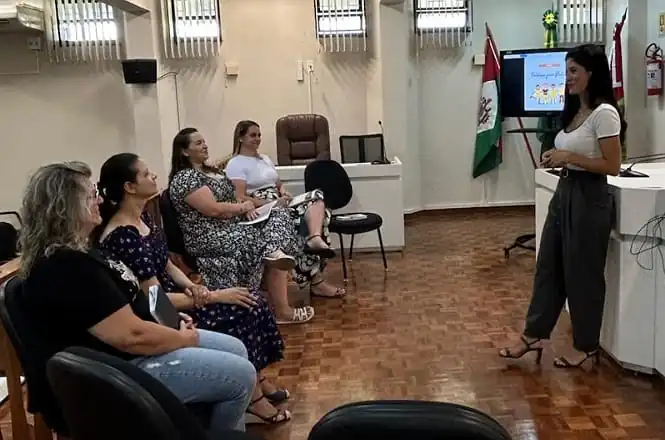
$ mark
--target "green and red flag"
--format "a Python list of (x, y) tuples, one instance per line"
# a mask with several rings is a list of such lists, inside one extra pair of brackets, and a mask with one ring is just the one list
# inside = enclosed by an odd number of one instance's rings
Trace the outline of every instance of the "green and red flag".
[[(625, 95), (623, 83), (623, 55), (621, 34), (627, 17), (627, 7), (620, 22), (616, 24), (613, 39), (613, 49), (610, 63), (612, 72), (614, 94), (618, 104), (620, 111), (625, 118), (625, 104), (624, 97)], [(626, 159), (626, 147), (625, 142), (622, 146), (622, 158)]]
[(474, 153), (473, 168), (473, 177), (475, 178), (496, 168), (502, 163), (502, 119), (500, 113), (500, 100), (499, 85), (500, 73), (499, 54), (490, 29), (486, 23), (485, 60), (482, 76), (482, 86), (478, 112), (477, 130)]

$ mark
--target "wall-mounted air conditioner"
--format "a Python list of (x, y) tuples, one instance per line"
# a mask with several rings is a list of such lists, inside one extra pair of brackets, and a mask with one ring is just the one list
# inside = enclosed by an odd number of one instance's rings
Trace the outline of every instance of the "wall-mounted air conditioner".
[(35, 31), (44, 31), (45, 27), (44, 20), (44, 3), (37, 0), (24, 1), (18, 0), (0, 0), (0, 33), (7, 32), (16, 32), (28, 30)]
[(398, 5), (402, 5), (407, 1), (405, 0), (380, 0), (380, 3), (383, 5), (394, 6)]

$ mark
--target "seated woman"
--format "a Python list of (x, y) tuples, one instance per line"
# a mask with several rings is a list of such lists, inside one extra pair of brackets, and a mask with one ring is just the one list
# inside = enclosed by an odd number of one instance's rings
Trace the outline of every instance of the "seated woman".
[[(311, 295), (330, 298), (337, 298), (346, 295), (345, 289), (336, 287), (326, 282), (322, 272), (326, 263), (324, 259), (333, 257), (334, 253), (327, 243), (327, 225), (330, 219), (323, 200), (322, 191), (313, 191), (310, 198), (295, 206), (290, 205), (291, 195), (283, 188), (274, 165), (268, 156), (259, 153), (261, 138), (260, 126), (255, 122), (244, 119), (236, 125), (233, 143), (233, 156), (227, 164), (225, 172), (234, 184), (238, 200), (249, 200), (257, 207), (273, 200), (278, 200), (278, 204), (288, 206), (296, 224), (296, 236), (299, 241), (299, 248), (306, 250), (295, 254), (297, 264), (291, 275), (301, 288), (310, 285)], [(305, 230), (304, 234), (299, 232)]]
[[(102, 166), (98, 186), (104, 199), (101, 209), (102, 224), (96, 229), (95, 237), (101, 249), (111, 257), (119, 260), (130, 268), (137, 277), (143, 291), (147, 293), (150, 286), (159, 284), (163, 287), (176, 307), (183, 310), (191, 310), (198, 328), (224, 333), (239, 338), (248, 350), (248, 357), (258, 372), (283, 358), (283, 342), (270, 308), (260, 294), (254, 294), (243, 288), (228, 288), (209, 292), (204, 286), (196, 285), (169, 260), (168, 249), (162, 232), (144, 210), (147, 201), (158, 193), (156, 175), (150, 172), (145, 163), (132, 153), (121, 153), (111, 157)], [(287, 390), (279, 390), (264, 378), (260, 377), (248, 411), (264, 422), (272, 424), (283, 422), (290, 418), (288, 411), (277, 410), (268, 400), (280, 403), (289, 397)]]
[[(150, 313), (147, 297), (141, 293), (137, 279), (121, 262), (107, 259), (89, 247), (89, 237), (94, 228), (101, 223), (99, 206), (102, 201), (92, 180), (88, 165), (76, 162), (44, 165), (31, 177), (24, 195), (22, 211), (23, 225), (21, 232), (22, 266), (20, 275), (25, 282), (16, 301), (30, 326), (31, 345), (38, 348), (31, 353), (35, 370), (43, 374), (46, 385), (46, 362), (56, 353), (72, 346), (81, 346), (111, 354), (134, 364), (161, 382), (186, 404), (205, 402), (213, 406), (209, 429), (212, 438), (223, 438), (227, 429), (245, 430), (244, 416), (256, 383), (256, 371), (247, 358), (247, 351), (242, 342), (232, 336), (196, 329), (188, 316), (183, 314), (179, 330), (157, 324)], [(38, 391), (41, 396), (53, 396), (48, 386)]]
[[(197, 259), (197, 265), (208, 288), (214, 289), (237, 286), (246, 287), (253, 291), (259, 289), (264, 276), (263, 263), (276, 252), (283, 256), (283, 251), (295, 253), (297, 242), (293, 234), (294, 224), (289, 212), (284, 208), (272, 210), (268, 219), (257, 224), (249, 225), (239, 223), (244, 219), (256, 218), (255, 205), (249, 201), (239, 203), (236, 199), (233, 185), (223, 172), (206, 164), (208, 157), (208, 148), (201, 134), (195, 128), (184, 128), (173, 139), (172, 167), (169, 179), (169, 195), (176, 211), (188, 253)], [(289, 257), (292, 264), (288, 267), (266, 265), (265, 285), (279, 324), (302, 323), (311, 320), (315, 310), (311, 307), (291, 308), (287, 298), (287, 273), (282, 269), (291, 270), (295, 265), (294, 257)], [(223, 264), (223, 259), (236, 261), (234, 266)]]

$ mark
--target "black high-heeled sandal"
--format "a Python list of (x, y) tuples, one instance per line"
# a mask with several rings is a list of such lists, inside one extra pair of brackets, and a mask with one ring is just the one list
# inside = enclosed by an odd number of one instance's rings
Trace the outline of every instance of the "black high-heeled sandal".
[(246, 420), (246, 424), (263, 423), (261, 424), (275, 425), (287, 422), (287, 421), (291, 420), (291, 415), (290, 411), (283, 409), (276, 409), (276, 411), (273, 415), (268, 417), (260, 415), (250, 409), (252, 406), (263, 399), (267, 399), (265, 395), (262, 395), (261, 397), (254, 400), (250, 403), (249, 407), (245, 412), (257, 419), (255, 420)]
[(587, 360), (591, 359), (591, 367), (593, 367), (600, 363), (600, 354), (599, 350), (594, 350), (590, 352), (585, 352), (585, 357), (577, 363), (572, 363), (564, 356), (560, 356), (554, 359), (553, 364), (555, 368), (570, 369), (581, 368)]
[[(289, 399), (290, 393), (285, 389), (280, 389), (278, 388), (275, 392), (268, 394), (264, 392), (264, 396), (273, 403), (279, 404), (284, 402)], [(259, 380), (259, 384), (263, 383), (266, 379), (266, 377), (261, 377)]]
[(312, 239), (322, 236), (320, 234), (316, 234), (307, 237), (306, 241), (305, 250), (304, 248), (305, 253), (319, 256), (323, 258), (330, 259), (334, 258), (336, 255), (335, 251), (329, 247), (325, 248), (318, 248), (309, 246)]
[(541, 339), (536, 339), (530, 342), (526, 338), (523, 334), (520, 338), (524, 345), (522, 349), (518, 352), (513, 353), (509, 348), (504, 348), (499, 351), (499, 356), (502, 358), (513, 359), (517, 359), (521, 358), (525, 355), (530, 352), (535, 352), (537, 353), (535, 361), (536, 364), (540, 364), (542, 359), (543, 347), (534, 347), (533, 345), (543, 340)]

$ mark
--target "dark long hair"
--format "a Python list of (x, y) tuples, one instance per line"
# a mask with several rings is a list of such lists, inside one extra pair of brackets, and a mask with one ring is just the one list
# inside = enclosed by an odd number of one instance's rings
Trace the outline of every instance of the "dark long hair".
[[(592, 110), (604, 103), (609, 104), (616, 108), (621, 120), (621, 125), (620, 140), (623, 145), (627, 125), (620, 110), (613, 92), (613, 83), (608, 58), (600, 46), (590, 44), (578, 46), (567, 53), (566, 59), (573, 61), (581, 66), (590, 73), (589, 79), (586, 90), (588, 100), (588, 104)], [(564, 129), (570, 126), (580, 108), (581, 104), (579, 95), (571, 95), (566, 88), (565, 104), (562, 115), (562, 125)]]
[[(192, 127), (188, 127), (180, 130), (173, 139), (172, 148), (171, 168), (168, 180), (169, 184), (177, 173), (182, 170), (192, 168), (192, 163), (188, 156), (184, 155), (184, 151), (188, 149), (191, 142), (191, 135), (200, 131), (197, 129)], [(206, 171), (216, 172), (220, 170), (215, 167), (204, 164), (202, 169)]]
[(136, 163), (140, 157), (133, 153), (120, 153), (110, 157), (101, 167), (98, 189), (103, 197), (103, 202), (100, 206), (100, 214), (103, 222), (94, 230), (92, 235), (93, 243), (97, 242), (111, 219), (118, 211), (125, 196), (125, 182), (136, 183), (137, 174)]
[(234, 131), (233, 144), (233, 155), (239, 154), (240, 150), (240, 139), (247, 134), (248, 130), (252, 127), (260, 127), (259, 124), (251, 120), (243, 120), (238, 122), (236, 126)]

